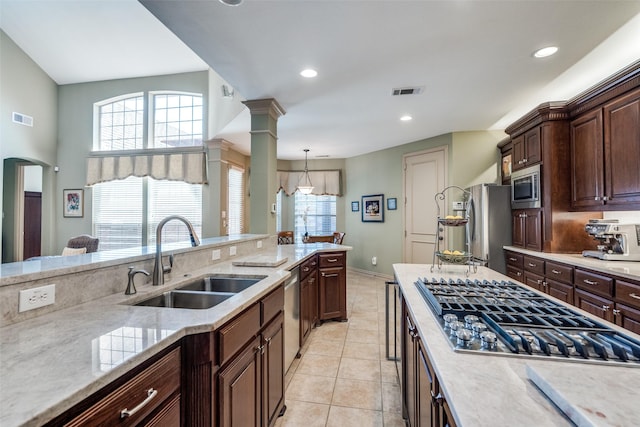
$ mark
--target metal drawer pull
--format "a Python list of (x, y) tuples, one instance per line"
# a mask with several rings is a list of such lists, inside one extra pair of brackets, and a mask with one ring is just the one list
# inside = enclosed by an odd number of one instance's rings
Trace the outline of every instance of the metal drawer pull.
[(557, 275), (561, 275), (562, 273), (562, 272), (555, 269), (552, 269), (552, 273), (556, 274)]
[(516, 271), (516, 275), (518, 276), (521, 276), (522, 274), (522, 273), (518, 271), (517, 273)]
[(532, 263), (528, 263), (528, 266), (531, 267), (536, 267), (537, 265)]
[(510, 257), (509, 260), (514, 262), (518, 260), (515, 258)]
[(583, 282), (590, 285), (594, 285), (594, 286), (598, 285), (598, 282), (589, 280), (588, 279), (584, 279)]
[(310, 268), (308, 267), (304, 267), (304, 272), (306, 272), (310, 271)]
[(329, 262), (333, 263), (338, 261), (338, 259), (327, 259), (327, 262)]
[(330, 274), (322, 273), (322, 276), (325, 277), (336, 277), (338, 276), (337, 272), (336, 274)]
[(640, 296), (635, 293), (630, 293), (629, 295), (631, 298), (638, 299), (640, 300)]
[(155, 398), (158, 393), (158, 391), (152, 388), (147, 391), (147, 398), (131, 410), (125, 409), (121, 410), (120, 418), (125, 418), (130, 417), (134, 415)]

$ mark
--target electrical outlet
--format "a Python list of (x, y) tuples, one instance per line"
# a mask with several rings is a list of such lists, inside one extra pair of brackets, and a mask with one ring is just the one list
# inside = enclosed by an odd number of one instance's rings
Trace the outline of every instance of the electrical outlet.
[(377, 257), (373, 256), (375, 257), (372, 257), (371, 261), (373, 266), (377, 265)]
[(260, 240), (258, 241), (257, 242), (257, 247), (258, 249), (262, 248), (263, 244), (261, 240)]
[(55, 303), (55, 284), (20, 291), (19, 296), (19, 312), (22, 312), (53, 304)]
[(229, 255), (231, 256), (235, 256), (236, 254), (236, 246), (230, 246), (229, 251)]
[(221, 251), (218, 249), (212, 251), (212, 260), (219, 260), (221, 257)]

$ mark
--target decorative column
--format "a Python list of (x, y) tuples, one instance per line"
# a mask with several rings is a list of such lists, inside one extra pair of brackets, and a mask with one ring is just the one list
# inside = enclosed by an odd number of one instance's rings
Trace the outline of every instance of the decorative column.
[(228, 212), (226, 212), (227, 208), (228, 186), (228, 163), (225, 156), (229, 148), (233, 144), (223, 139), (212, 139), (205, 142), (208, 152), (208, 178), (209, 184), (203, 187), (203, 212), (208, 213), (203, 216), (202, 231), (203, 237), (223, 236), (228, 234), (227, 225)]
[(249, 232), (259, 234), (275, 234), (276, 228), (276, 217), (271, 211), (271, 206), (275, 202), (277, 186), (277, 119), (286, 113), (274, 98), (251, 100), (243, 102), (249, 109), (251, 114), (251, 163), (249, 179), (250, 183), (250, 211)]

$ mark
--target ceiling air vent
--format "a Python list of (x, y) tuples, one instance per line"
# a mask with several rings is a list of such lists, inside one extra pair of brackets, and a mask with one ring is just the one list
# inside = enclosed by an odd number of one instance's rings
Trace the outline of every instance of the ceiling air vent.
[(22, 114), (21, 113), (13, 112), (13, 122), (16, 123), (22, 124), (31, 127), (33, 127), (33, 117)]
[(405, 87), (401, 88), (396, 88), (392, 89), (392, 94), (393, 96), (406, 95), (417, 95), (421, 94), (424, 88), (425, 87)]

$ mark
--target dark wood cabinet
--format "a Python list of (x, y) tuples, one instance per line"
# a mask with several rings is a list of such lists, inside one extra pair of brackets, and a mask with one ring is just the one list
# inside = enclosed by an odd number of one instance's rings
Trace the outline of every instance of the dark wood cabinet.
[(610, 322), (614, 322), (614, 304), (611, 299), (596, 295), (592, 293), (576, 288), (575, 291), (575, 305), (581, 309)]
[(346, 252), (337, 252), (335, 253), (322, 253), (318, 254), (319, 264), (318, 276), (319, 310), (318, 316), (321, 321), (333, 319), (347, 321), (346, 276)]
[(638, 165), (640, 158), (640, 88), (617, 98), (601, 107), (582, 114), (571, 122), (571, 179), (572, 193), (571, 208), (578, 210), (618, 210), (628, 208), (637, 208), (640, 204), (640, 169)]
[(51, 426), (94, 426), (98, 425), (111, 426), (133, 426), (160, 425), (170, 427), (180, 427), (181, 411), (180, 389), (181, 381), (181, 350), (178, 346), (144, 364), (87, 399), (46, 425)]
[(605, 166), (606, 204), (613, 209), (619, 209), (640, 204), (640, 89), (637, 89), (604, 106), (604, 152)]
[(623, 304), (616, 303), (614, 311), (615, 323), (622, 327), (631, 331), (637, 334), (640, 334), (640, 309), (636, 308), (633, 308)]
[(300, 347), (304, 345), (312, 329), (318, 323), (318, 278), (317, 267), (318, 263), (317, 256), (315, 255), (308, 260), (302, 263), (300, 269)]
[(512, 245), (532, 250), (538, 251), (542, 251), (542, 243), (543, 209), (521, 209), (512, 211)]
[(273, 425), (280, 411), (284, 404), (284, 395), (285, 389), (284, 380), (285, 376), (284, 355), (284, 314), (281, 312), (265, 329), (263, 333), (263, 353), (262, 357), (263, 367), (263, 376), (262, 380), (263, 390), (263, 420), (267, 420), (267, 426)]
[(253, 426), (257, 427), (261, 426), (262, 375), (261, 368), (261, 341), (260, 337), (254, 337), (242, 352), (229, 363), (218, 375), (218, 387), (220, 396), (219, 411), (220, 426), (225, 427)]
[(437, 376), (429, 358), (424, 344), (419, 335), (414, 321), (403, 299), (402, 306), (401, 328), (402, 332), (402, 382), (403, 417), (407, 420), (409, 427), (455, 427), (455, 423), (448, 405), (441, 391)]
[(572, 284), (568, 284), (553, 280), (554, 279), (545, 278), (546, 287), (545, 292), (554, 297), (567, 303), (572, 304), (574, 303), (574, 288)]
[(513, 155), (513, 170), (518, 170), (535, 164), (541, 162), (542, 158), (542, 147), (540, 130), (537, 126), (522, 134), (513, 139), (512, 145)]

